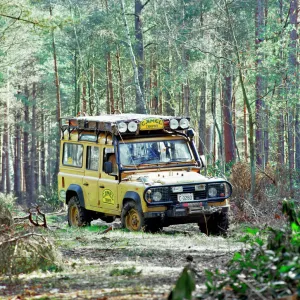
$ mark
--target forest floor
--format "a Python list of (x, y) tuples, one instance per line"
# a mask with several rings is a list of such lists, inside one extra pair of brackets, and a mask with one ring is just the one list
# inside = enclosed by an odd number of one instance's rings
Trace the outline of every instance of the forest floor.
[(213, 270), (217, 268), (221, 269), (232, 256), (234, 252), (242, 247), (233, 233), (228, 238), (207, 236), (199, 232), (197, 225), (193, 224), (172, 226), (165, 228), (160, 234), (153, 234), (141, 232), (135, 233), (127, 232), (122, 229), (116, 229), (103, 233), (108, 224), (94, 221), (91, 227), (75, 229), (68, 227), (65, 221), (65, 217), (58, 217), (52, 222), (53, 230), (45, 232), (45, 236), (53, 240), (57, 247), (57, 255), (61, 262), (62, 270), (58, 272), (38, 271), (28, 274), (22, 274), (15, 278), (0, 278), (0, 299), (96, 299), (100, 300), (111, 299), (167, 299), (169, 294), (183, 269), (192, 259), (192, 266), (197, 270), (196, 287), (195, 295), (204, 289), (204, 269)]

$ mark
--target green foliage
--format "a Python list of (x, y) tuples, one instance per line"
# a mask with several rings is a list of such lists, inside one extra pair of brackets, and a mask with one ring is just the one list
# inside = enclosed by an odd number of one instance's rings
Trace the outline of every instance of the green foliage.
[(206, 292), (198, 298), (212, 297), (215, 299), (223, 299), (230, 294), (242, 299), (251, 299), (251, 295), (261, 295), (267, 299), (281, 297), (288, 295), (292, 295), (296, 293), (300, 296), (300, 244), (299, 233), (300, 235), (299, 218), (300, 214), (298, 209), (293, 201), (284, 201), (283, 206), (283, 213), (287, 216), (288, 222), (283, 228), (279, 229), (270, 228), (265, 231), (262, 231), (256, 228), (246, 228), (246, 234), (242, 240), (246, 245), (245, 251), (235, 253), (233, 257), (229, 262), (225, 270), (206, 271)]
[(129, 268), (119, 269), (117, 268), (110, 271), (109, 275), (112, 276), (135, 276), (141, 274), (142, 271), (137, 271), (135, 267), (131, 267)]
[(192, 298), (192, 293), (195, 289), (195, 282), (194, 273), (192, 269), (188, 266), (184, 268), (184, 269), (177, 281), (175, 286), (171, 293), (172, 297), (171, 299), (174, 300), (180, 300), (184, 299), (191, 300)]

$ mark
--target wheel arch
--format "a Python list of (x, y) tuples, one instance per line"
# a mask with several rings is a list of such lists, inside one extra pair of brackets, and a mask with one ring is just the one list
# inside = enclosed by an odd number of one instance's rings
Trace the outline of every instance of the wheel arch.
[(141, 201), (140, 196), (138, 193), (131, 191), (127, 191), (124, 196), (122, 204), (122, 207), (124, 207), (124, 206), (127, 202), (132, 201), (139, 205), (141, 205)]
[(68, 203), (73, 196), (77, 196), (79, 200), (81, 206), (85, 208), (85, 204), (84, 199), (82, 188), (79, 185), (75, 184), (71, 184), (68, 188), (66, 194), (66, 203), (68, 206)]

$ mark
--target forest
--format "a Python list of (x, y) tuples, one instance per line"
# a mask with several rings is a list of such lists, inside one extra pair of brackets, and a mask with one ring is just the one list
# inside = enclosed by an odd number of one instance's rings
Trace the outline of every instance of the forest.
[[(128, 113), (189, 117), (196, 133), (195, 140), (200, 155), (205, 155), (207, 162), (206, 175), (221, 177), (231, 182), (233, 187), (232, 204), (232, 223), (239, 229), (230, 231), (229, 238), (247, 244), (248, 253), (232, 252), (243, 248), (238, 244), (233, 245), (221, 262), (215, 251), (216, 264), (205, 262), (203, 268), (220, 269), (220, 272), (198, 273), (190, 261), (187, 267), (185, 258), (178, 262), (174, 255), (169, 263), (177, 268), (169, 274), (173, 281), (162, 280), (166, 287), (151, 279), (151, 291), (146, 293), (143, 285), (148, 273), (143, 270), (142, 290), (126, 292), (131, 298), (108, 292), (92, 295), (80, 294), (80, 299), (163, 299), (181, 273), (176, 285), (168, 299), (192, 299), (191, 293), (196, 289), (199, 293), (195, 278), (206, 280), (206, 292), (200, 289), (203, 298), (220, 299), (227, 293), (232, 293), (244, 299), (296, 299), (300, 294), (300, 256), (300, 217), (298, 205), (300, 198), (300, 115), (299, 40), (300, 4), (296, 0), (44, 0), (0, 0), (0, 107), (2, 112), (0, 120), (0, 217), (4, 214), (25, 216), (32, 207), (37, 216), (43, 215), (40, 209), (49, 213), (48, 227), (66, 220), (59, 214), (64, 208), (57, 191), (57, 177), (59, 166), (60, 118), (70, 116), (100, 116), (105, 114)], [(114, 230), (101, 237), (90, 230), (91, 238), (86, 238), (87, 232), (58, 228), (58, 234), (50, 237), (43, 249), (41, 240), (23, 242), (31, 235), (41, 238), (40, 233), (24, 233), (18, 226), (12, 230), (18, 237), (13, 238), (0, 223), (0, 254), (9, 241), (13, 241), (11, 253), (17, 250), (15, 241), (22, 240), (20, 247), (30, 252), (30, 248), (45, 253), (51, 264), (44, 267), (60, 272), (50, 240), (55, 238), (63, 249), (62, 257), (81, 255), (87, 245), (94, 248), (93, 239), (103, 244), (104, 249), (115, 247), (113, 254), (103, 257), (89, 251), (89, 259), (112, 261), (117, 255), (122, 262), (126, 258), (137, 255), (142, 259), (152, 258), (157, 249), (149, 250), (145, 256), (127, 245), (139, 246), (139, 235), (124, 237), (122, 231)], [(201, 243), (189, 244), (188, 238), (198, 239), (199, 234), (185, 227), (165, 232), (165, 239), (168, 249), (199, 245), (193, 258), (204, 255), (205, 251)], [(23, 273), (11, 267), (0, 266), (0, 297), (12, 295), (16, 284), (11, 282), (11, 275)], [(109, 276), (127, 276), (130, 284), (140, 275), (138, 268), (125, 265), (123, 269), (115, 268)], [(84, 284), (74, 275), (66, 275), (76, 282), (70, 289), (83, 290)], [(26, 272), (31, 272), (40, 262), (36, 254), (29, 258), (33, 263)], [(210, 250), (215, 237), (206, 237), (205, 244)], [(57, 282), (50, 282), (47, 297), (52, 299), (49, 290), (56, 289)], [(67, 264), (74, 271), (80, 262), (70, 260)], [(9, 279), (2, 285), (1, 275), (9, 272)], [(277, 271), (264, 277), (271, 264)], [(245, 277), (241, 278), (235, 270), (246, 270)], [(245, 233), (240, 232), (241, 225), (250, 224)], [(226, 239), (220, 238), (220, 250), (227, 243)], [(264, 261), (254, 266), (249, 262), (256, 259)], [(172, 232), (176, 237), (174, 246), (169, 239)], [(155, 237), (148, 235), (149, 243), (155, 243)], [(6, 284), (13, 287), (3, 295)], [(69, 299), (70, 295), (60, 295), (58, 299)], [(118, 289), (122, 284), (114, 286), (109, 282), (107, 286)], [(25, 300), (36, 294), (23, 294)], [(266, 279), (252, 283), (260, 276)], [(13, 226), (11, 218), (5, 226)], [(282, 258), (284, 251), (290, 255)], [(224, 266), (229, 259), (232, 264)]]

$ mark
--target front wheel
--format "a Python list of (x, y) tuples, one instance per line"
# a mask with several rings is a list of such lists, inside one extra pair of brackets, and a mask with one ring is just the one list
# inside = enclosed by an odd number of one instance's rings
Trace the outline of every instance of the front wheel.
[(143, 213), (141, 207), (138, 205), (133, 201), (128, 201), (124, 206), (122, 211), (121, 218), (122, 227), (127, 229), (131, 231), (140, 231), (145, 225), (145, 223)]
[(86, 210), (82, 207), (81, 208), (79, 200), (77, 196), (72, 196), (68, 203), (68, 222), (69, 226), (76, 227), (86, 226), (90, 224), (90, 219), (88, 218), (88, 214)]
[(204, 217), (204, 222), (198, 224), (199, 226), (200, 231), (208, 235), (226, 235), (227, 231), (229, 227), (229, 221), (228, 212), (216, 212), (218, 213), (214, 213), (207, 221)]

